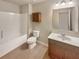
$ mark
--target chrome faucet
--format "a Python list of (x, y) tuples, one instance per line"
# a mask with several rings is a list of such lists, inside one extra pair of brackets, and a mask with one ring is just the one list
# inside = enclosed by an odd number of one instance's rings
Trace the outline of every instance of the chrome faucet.
[(61, 36), (62, 36), (62, 40), (69, 40), (70, 42), (71, 39), (65, 36), (67, 35), (64, 33), (62, 33)]
[(64, 37), (65, 35), (65, 33), (60, 34)]
[(62, 39), (65, 40), (66, 40), (65, 34), (66, 35), (65, 33), (61, 33)]

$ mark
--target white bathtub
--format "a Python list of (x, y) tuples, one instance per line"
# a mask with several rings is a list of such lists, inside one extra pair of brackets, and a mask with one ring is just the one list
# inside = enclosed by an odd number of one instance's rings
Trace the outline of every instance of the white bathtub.
[(27, 38), (27, 34), (22, 36), (21, 36), (9, 41), (4, 40), (0, 42), (0, 57), (4, 56), (5, 55), (13, 50), (21, 45), (26, 42)]

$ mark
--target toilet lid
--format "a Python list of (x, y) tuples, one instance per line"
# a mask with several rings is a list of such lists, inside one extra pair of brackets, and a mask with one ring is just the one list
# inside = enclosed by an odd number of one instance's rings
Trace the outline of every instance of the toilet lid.
[(36, 37), (31, 37), (27, 40), (30, 41), (36, 41)]

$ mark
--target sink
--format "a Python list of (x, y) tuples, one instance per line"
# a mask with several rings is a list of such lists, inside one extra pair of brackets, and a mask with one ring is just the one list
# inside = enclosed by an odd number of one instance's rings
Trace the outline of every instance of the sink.
[(53, 35), (52, 36), (53, 40), (54, 39), (66, 41), (67, 39), (67, 41), (71, 41), (71, 38), (69, 36), (60, 34), (55, 34)]
[(57, 37), (63, 40), (66, 40), (71, 41), (71, 38), (70, 38), (64, 34), (65, 35), (60, 34), (58, 35), (57, 36)]

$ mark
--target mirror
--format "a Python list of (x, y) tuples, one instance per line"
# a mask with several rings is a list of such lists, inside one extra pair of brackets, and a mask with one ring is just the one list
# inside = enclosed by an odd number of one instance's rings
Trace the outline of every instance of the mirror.
[(53, 9), (53, 28), (59, 30), (70, 31), (74, 31), (78, 32), (79, 30), (79, 28), (78, 30), (79, 26), (78, 23), (79, 25), (78, 21), (79, 23), (78, 18), (78, 8), (76, 7), (71, 7), (69, 8), (56, 9)]

